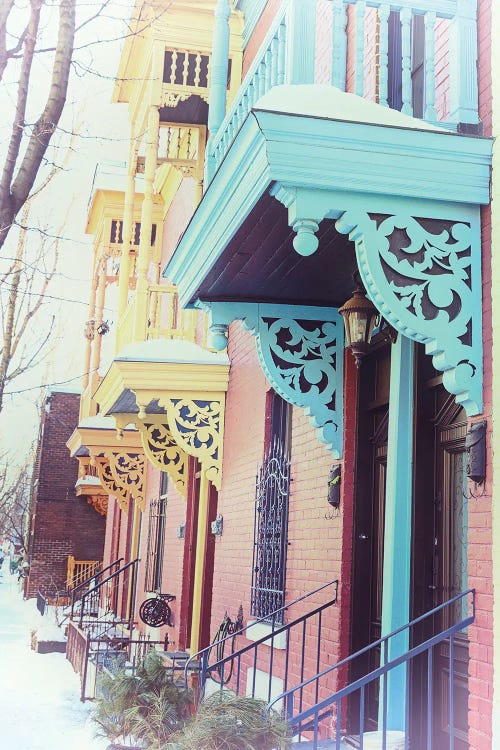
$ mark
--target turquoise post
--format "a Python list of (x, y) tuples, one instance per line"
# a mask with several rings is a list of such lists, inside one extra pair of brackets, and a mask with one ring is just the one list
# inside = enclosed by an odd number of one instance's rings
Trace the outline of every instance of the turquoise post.
[(207, 145), (205, 169), (205, 187), (207, 187), (212, 178), (215, 171), (215, 162), (212, 152), (213, 141), (225, 117), (228, 67), (229, 61), (229, 51), (230, 29), (229, 24), (230, 8), (228, 0), (217, 0), (217, 4), (214, 12), (215, 18), (213, 35), (212, 52), (210, 67), (210, 90), (208, 124), (209, 136)]
[(314, 83), (315, 55), (316, 11), (316, 0), (291, 0), (287, 15), (287, 36), (286, 40), (287, 48), (286, 60), (287, 65), (285, 82), (289, 84), (303, 84)]
[(478, 92), (477, 69), (477, 0), (457, 0), (457, 6), (456, 15), (450, 23), (449, 33), (450, 37), (450, 92), (449, 117), (452, 122), (473, 124), (478, 123)]
[[(414, 369), (414, 342), (400, 334), (392, 346), (391, 361), (385, 517), (382, 610), (382, 637), (409, 622), (411, 529), (412, 513), (413, 445)], [(387, 686), (387, 729), (405, 730), (406, 683), (406, 666), (402, 665), (389, 674)], [(388, 661), (407, 651), (409, 642), (408, 634), (406, 630), (400, 635), (390, 640), (388, 651)], [(382, 729), (383, 703), (383, 683), (381, 679), (379, 697), (379, 729)], [(384, 660), (384, 649), (382, 648), (381, 664)]]

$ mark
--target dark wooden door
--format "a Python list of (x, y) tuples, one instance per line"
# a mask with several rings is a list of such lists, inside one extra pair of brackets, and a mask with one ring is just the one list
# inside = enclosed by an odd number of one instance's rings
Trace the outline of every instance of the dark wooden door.
[[(436, 535), (435, 578), (434, 601), (436, 606), (467, 590), (467, 490), (465, 468), (465, 438), (467, 426), (463, 412), (455, 416), (452, 424), (437, 427)], [(468, 750), (468, 725), (467, 719), (468, 697), (468, 641), (466, 633), (458, 633), (454, 640), (453, 679), (454, 706), (453, 729), (455, 750)], [(434, 720), (435, 747), (449, 748), (450, 725), (449, 716), (449, 694), (450, 642), (445, 640), (435, 651), (434, 705), (436, 709)], [(447, 608), (436, 619), (436, 631), (442, 630), (466, 618), (468, 602), (463, 600)]]
[[(390, 345), (383, 345), (364, 359), (359, 372), (359, 383), (354, 536), (354, 567), (352, 599), (351, 653), (355, 652), (379, 639), (381, 634), (384, 524), (387, 457), (387, 443), (390, 361)], [(379, 667), (380, 655), (379, 650), (372, 650), (352, 663), (350, 678), (355, 679)], [(374, 683), (370, 687), (365, 698), (365, 729), (376, 729), (378, 716), (378, 685)], [(359, 728), (359, 695), (354, 694), (349, 705), (349, 730), (355, 734)]]
[[(465, 413), (443, 386), (441, 377), (433, 368), (429, 357), (419, 350), (415, 470), (415, 484), (412, 567), (412, 616), (416, 617), (447, 601), (467, 588), (467, 498), (465, 468), (465, 439), (467, 424)], [(432, 689), (432, 724), (433, 750), (449, 748), (450, 734), (449, 709), (449, 641), (434, 649)], [(454, 710), (453, 729), (455, 750), (465, 750), (468, 746), (467, 736), (468, 668), (468, 644), (466, 633), (455, 636), (454, 681)], [(415, 747), (426, 747), (427, 730), (428, 670), (427, 657), (422, 657), (412, 666), (411, 689), (411, 734)], [(450, 625), (462, 619), (464, 604), (448, 608), (434, 618), (427, 618), (412, 634), (413, 645), (437, 634)]]

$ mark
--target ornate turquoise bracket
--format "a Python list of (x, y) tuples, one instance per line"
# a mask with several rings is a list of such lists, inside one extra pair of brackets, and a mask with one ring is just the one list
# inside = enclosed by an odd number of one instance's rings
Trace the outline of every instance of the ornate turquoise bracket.
[(316, 251), (318, 242), (315, 232), (324, 218), (336, 219), (336, 229), (354, 241), (359, 272), (368, 294), (383, 316), (402, 335), (425, 345), (426, 353), (432, 356), (434, 367), (443, 373), (443, 384), (470, 417), (482, 413), (482, 313), (480, 218), (478, 206), (436, 203), (429, 209), (429, 202), (372, 196), (370, 200), (374, 210), (366, 210), (367, 200), (359, 196), (349, 198), (335, 191), (306, 189), (275, 183), (270, 193), (288, 209), (289, 223), (296, 233), (293, 245), (298, 254), (308, 256)]
[(313, 424), (319, 431), (320, 438), (332, 451), (336, 458), (341, 458), (343, 435), (343, 365), (344, 331), (341, 317), (335, 308), (317, 308), (301, 306), (215, 302), (206, 305), (211, 314), (212, 347), (221, 350), (227, 345), (227, 326), (236, 319), (243, 320), (246, 328), (255, 336), (258, 357), (262, 369), (272, 388), (288, 402), (305, 409)]

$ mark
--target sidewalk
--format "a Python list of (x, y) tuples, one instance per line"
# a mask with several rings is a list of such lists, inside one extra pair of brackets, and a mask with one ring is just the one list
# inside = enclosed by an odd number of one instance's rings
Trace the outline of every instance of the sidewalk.
[(82, 704), (79, 699), (79, 679), (64, 655), (59, 653), (39, 654), (30, 649), (31, 629), (44, 625), (44, 619), (38, 613), (34, 599), (24, 602), (18, 588), (17, 577), (9, 575), (8, 566), (5, 562), (0, 577), (0, 727), (1, 747), (10, 750), (104, 750), (110, 741), (95, 735), (95, 724), (89, 720), (92, 703)]

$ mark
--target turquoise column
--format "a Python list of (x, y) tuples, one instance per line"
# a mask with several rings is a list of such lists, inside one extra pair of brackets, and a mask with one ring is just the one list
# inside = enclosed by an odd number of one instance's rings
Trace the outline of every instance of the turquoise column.
[[(382, 609), (382, 637), (409, 622), (411, 529), (412, 517), (414, 372), (414, 342), (400, 334), (392, 347), (391, 360), (385, 517)], [(387, 728), (405, 730), (406, 681), (406, 666), (402, 665), (389, 674), (387, 688)], [(393, 659), (408, 650), (409, 640), (407, 631), (390, 640), (387, 659)], [(381, 679), (379, 705), (379, 729), (382, 729), (383, 683)], [(384, 650), (382, 649), (381, 664), (384, 660)]]
[(209, 137), (207, 145), (205, 169), (205, 188), (209, 184), (215, 171), (215, 163), (212, 154), (212, 144), (225, 117), (226, 106), (227, 81), (229, 58), (230, 29), (229, 25), (230, 9), (229, 0), (218, 0), (214, 13), (215, 15), (210, 72), (210, 89), (208, 123)]
[(316, 9), (316, 0), (292, 0), (287, 11), (287, 34), (286, 75), (285, 84), (305, 84), (314, 83), (315, 59)]

